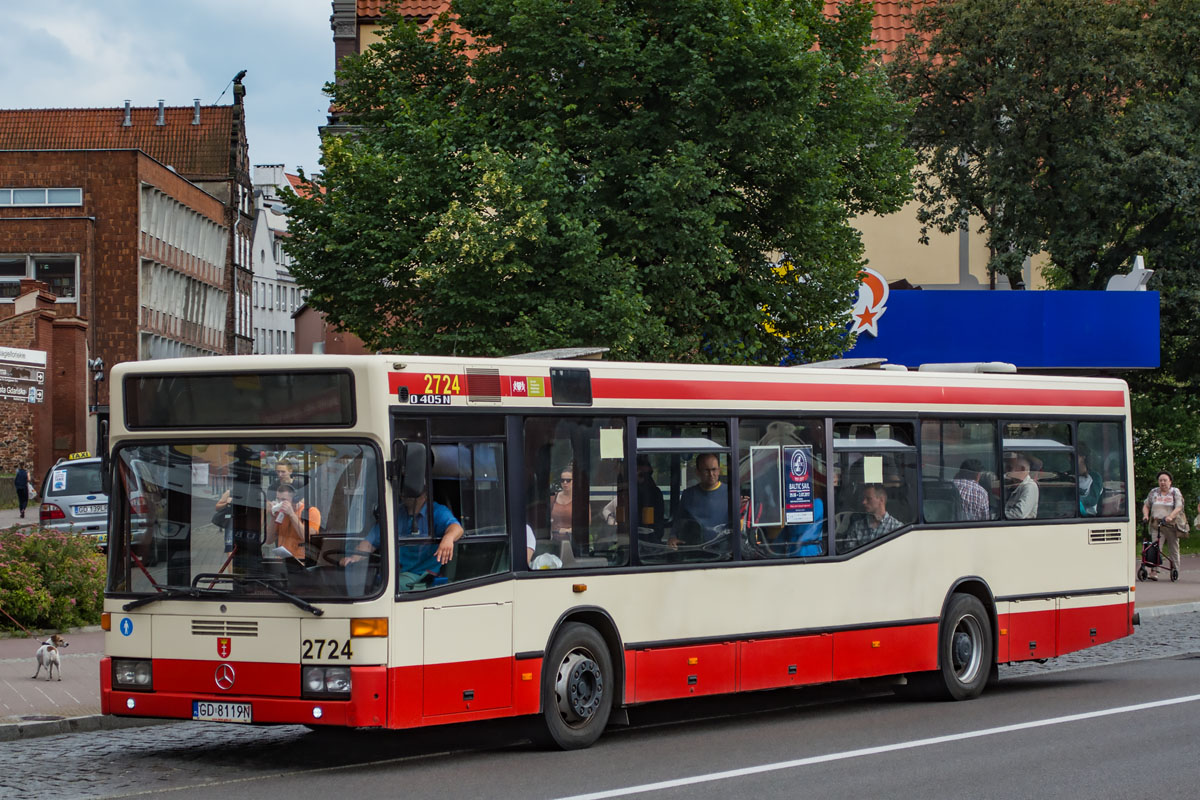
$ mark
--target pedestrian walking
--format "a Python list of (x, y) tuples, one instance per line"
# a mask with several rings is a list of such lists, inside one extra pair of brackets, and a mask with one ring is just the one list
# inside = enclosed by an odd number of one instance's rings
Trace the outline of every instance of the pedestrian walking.
[[(1181, 565), (1180, 559), (1179, 536), (1180, 530), (1176, 525), (1176, 519), (1181, 515), (1186, 514), (1185, 504), (1180, 490), (1172, 485), (1172, 475), (1166, 471), (1160, 471), (1157, 476), (1158, 486), (1150, 491), (1143, 505), (1143, 521), (1155, 520), (1152, 529), (1157, 529), (1157, 534), (1163, 537), (1163, 545), (1174, 562), (1177, 570)], [(1156, 576), (1152, 574), (1149, 579), (1157, 580)], [(1186, 530), (1186, 522), (1182, 525)]]
[(28, 473), (24, 468), (23, 462), (18, 462), (16, 473), (13, 480), (17, 495), (19, 506), (20, 517), (24, 518), (31, 490)]

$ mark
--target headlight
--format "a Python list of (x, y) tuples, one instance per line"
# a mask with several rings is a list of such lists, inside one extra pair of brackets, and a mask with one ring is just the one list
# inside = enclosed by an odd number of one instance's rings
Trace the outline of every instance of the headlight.
[(301, 678), (303, 687), (302, 694), (326, 696), (333, 695), (349, 695), (352, 687), (351, 674), (349, 667), (306, 666), (302, 668)]
[(113, 684), (115, 688), (150, 691), (153, 687), (152, 661), (148, 660), (113, 659), (112, 665), (113, 671)]

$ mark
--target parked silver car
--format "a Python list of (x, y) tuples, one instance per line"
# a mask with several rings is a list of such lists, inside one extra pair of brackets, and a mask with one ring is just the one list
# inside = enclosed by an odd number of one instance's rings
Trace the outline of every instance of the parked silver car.
[(60, 459), (46, 474), (42, 482), (39, 518), (41, 527), (68, 530), (94, 537), (98, 547), (103, 548), (107, 545), (108, 519), (108, 497), (102, 491), (101, 458), (78, 454), (66, 459)]

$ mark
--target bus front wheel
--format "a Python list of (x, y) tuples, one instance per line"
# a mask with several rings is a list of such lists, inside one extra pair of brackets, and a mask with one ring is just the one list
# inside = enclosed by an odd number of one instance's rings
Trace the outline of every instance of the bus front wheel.
[(543, 671), (542, 694), (542, 730), (537, 738), (541, 744), (565, 750), (586, 748), (595, 742), (603, 732), (609, 719), (615, 690), (611, 657), (605, 640), (593, 627), (580, 623), (568, 623), (562, 627), (555, 639)]

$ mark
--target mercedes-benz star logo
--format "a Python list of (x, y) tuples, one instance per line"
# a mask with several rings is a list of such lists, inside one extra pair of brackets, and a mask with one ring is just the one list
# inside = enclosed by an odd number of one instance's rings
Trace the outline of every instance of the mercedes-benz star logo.
[(235, 672), (232, 666), (226, 663), (221, 663), (216, 669), (214, 675), (215, 682), (218, 688), (225, 691), (231, 689), (234, 684), (235, 678)]

